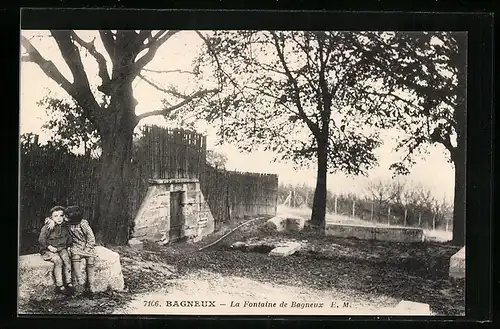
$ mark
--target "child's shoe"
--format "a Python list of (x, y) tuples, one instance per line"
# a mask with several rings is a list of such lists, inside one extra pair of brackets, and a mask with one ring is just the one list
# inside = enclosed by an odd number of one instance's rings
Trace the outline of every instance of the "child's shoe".
[(69, 296), (70, 294), (70, 296), (75, 294), (76, 290), (76, 289), (71, 282), (66, 285), (66, 289), (68, 293)]
[(87, 282), (84, 286), (84, 290), (82, 294), (83, 296), (87, 297), (91, 297), (93, 294), (92, 289), (91, 291), (90, 286)]
[(84, 290), (82, 294), (82, 296), (87, 297), (91, 297), (93, 296), (93, 292), (89, 289), (88, 288)]
[(67, 287), (61, 286), (57, 287), (56, 288), (56, 293), (64, 295), (66, 295), (67, 297), (68, 293), (68, 289), (65, 288)]

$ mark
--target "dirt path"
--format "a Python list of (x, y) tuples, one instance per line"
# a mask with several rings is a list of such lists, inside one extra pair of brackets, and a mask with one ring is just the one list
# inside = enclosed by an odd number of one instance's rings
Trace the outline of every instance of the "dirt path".
[[(215, 315), (295, 315), (299, 312), (304, 315), (329, 315), (333, 314), (354, 315), (381, 315), (381, 313), (392, 314), (397, 313), (390, 309), (400, 301), (393, 298), (381, 295), (374, 299), (369, 300), (363, 296), (343, 293), (334, 289), (322, 290), (261, 282), (252, 279), (234, 276), (225, 276), (207, 271), (200, 271), (188, 275), (180, 279), (172, 280), (170, 287), (154, 292), (137, 295), (129, 304), (122, 308), (115, 310), (114, 314), (149, 314), (153, 315), (166, 314)], [(184, 300), (215, 301), (215, 307), (181, 307), (167, 304)], [(260, 307), (255, 307), (257, 302), (268, 303)], [(279, 307), (282, 301), (289, 304), (285, 307)], [(271, 306), (275, 302), (275, 307)]]

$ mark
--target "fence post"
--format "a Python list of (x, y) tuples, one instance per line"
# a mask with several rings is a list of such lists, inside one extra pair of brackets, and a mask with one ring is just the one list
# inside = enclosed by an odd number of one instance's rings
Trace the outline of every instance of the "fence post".
[(435, 229), (435, 224), (436, 214), (434, 214), (433, 217), (433, 232)]
[(419, 223), (418, 221), (419, 225), (418, 223), (419, 227), (421, 227), (421, 213), (419, 213)]
[(337, 214), (337, 196), (335, 196), (334, 207), (334, 213)]
[(404, 218), (404, 225), (406, 228), (407, 218), (407, 209), (405, 209)]
[(389, 205), (388, 209), (387, 224), (390, 225), (390, 217), (391, 209)]
[(355, 217), (355, 200), (353, 200), (352, 211), (352, 217)]
[(447, 217), (446, 220), (446, 224), (445, 231), (448, 232), (449, 228), (449, 222)]
[(374, 208), (374, 204), (372, 200), (371, 207), (371, 214), (370, 219), (372, 223), (373, 221)]

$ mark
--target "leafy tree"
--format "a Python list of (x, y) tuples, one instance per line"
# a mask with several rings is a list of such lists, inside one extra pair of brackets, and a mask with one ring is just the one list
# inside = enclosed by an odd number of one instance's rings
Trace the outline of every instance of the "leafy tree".
[[(136, 115), (135, 110), (137, 103), (134, 97), (132, 84), (135, 79), (141, 77), (141, 73), (151, 61), (159, 48), (180, 31), (174, 30), (148, 31), (120, 30), (116, 31), (100, 30), (98, 34), (107, 56), (98, 50), (93, 39), (89, 41), (85, 40), (72, 30), (53, 30), (49, 31), (71, 73), (71, 77), (67, 79), (50, 59), (46, 59), (27, 37), (21, 34), (21, 43), (23, 50), (21, 61), (34, 63), (50, 78), (71, 96), (85, 117), (96, 130), (99, 137), (102, 151), (101, 160), (100, 190), (96, 232), (98, 240), (105, 243), (118, 244), (125, 243), (128, 238), (128, 225), (126, 196), (127, 176), (130, 168), (133, 131), (141, 119), (156, 115), (166, 115), (181, 108), (192, 101), (217, 91), (215, 90), (199, 90), (189, 95), (185, 95), (168, 89), (171, 102), (163, 108)], [(88, 54), (94, 58), (98, 68), (98, 76), (102, 80), (94, 93), (91, 87), (87, 72), (82, 61), (82, 56)], [(106, 103), (101, 104), (97, 101), (103, 97), (107, 99)]]
[[(376, 59), (380, 68), (389, 72), (384, 78), (385, 84), (393, 86), (389, 93), (385, 93), (386, 101), (392, 102), (393, 106), (389, 108), (382, 108), (383, 114), (376, 117), (376, 124), (380, 127), (390, 126), (397, 127), (406, 133), (406, 137), (399, 141), (398, 148), (406, 151), (404, 158), (392, 166), (396, 174), (407, 174), (414, 163), (415, 157), (426, 153), (427, 147), (433, 144), (440, 144), (447, 150), (449, 158), (455, 169), (455, 175), (453, 225), (453, 243), (459, 245), (465, 244), (465, 216), (466, 128), (466, 87), (467, 37), (465, 33), (435, 32), (431, 33), (406, 34), (402, 33), (387, 33), (385, 37), (373, 38), (373, 42), (383, 51)], [(368, 99), (381, 97), (379, 92), (366, 91), (362, 95)], [(395, 62), (394, 58), (402, 59)]]
[[(286, 160), (292, 160), (298, 165), (307, 166), (316, 161), (317, 177), (313, 205), (312, 224), (321, 229), (325, 222), (326, 187), (327, 173), (339, 171), (354, 175), (365, 174), (377, 161), (372, 151), (381, 143), (377, 131), (359, 128), (373, 124), (373, 116), (385, 114), (385, 110), (392, 108), (392, 103), (387, 101), (386, 94), (391, 90), (382, 84), (390, 73), (379, 63), (387, 58), (378, 43), (373, 41), (384, 37), (383, 33), (357, 33), (304, 31), (300, 32), (264, 31), (218, 31), (205, 38), (208, 50), (200, 62), (212, 64), (216, 71), (215, 76), (226, 91), (212, 106), (213, 111), (204, 116), (211, 121), (221, 120), (219, 134), (227, 141), (236, 143), (242, 150), (250, 151), (259, 148), (274, 151)], [(367, 93), (371, 94), (369, 101), (364, 97)]]
[(97, 150), (100, 146), (100, 137), (95, 127), (88, 118), (85, 117), (82, 107), (69, 100), (59, 99), (48, 95), (38, 102), (38, 106), (44, 106), (50, 119), (41, 127), (53, 132), (53, 139), (60, 141), (70, 149), (82, 147), (85, 154), (90, 154), (91, 151)]
[(226, 164), (228, 159), (226, 155), (222, 153), (214, 151), (215, 150), (208, 149), (206, 153), (207, 161), (212, 167), (220, 168), (221, 169), (225, 169)]

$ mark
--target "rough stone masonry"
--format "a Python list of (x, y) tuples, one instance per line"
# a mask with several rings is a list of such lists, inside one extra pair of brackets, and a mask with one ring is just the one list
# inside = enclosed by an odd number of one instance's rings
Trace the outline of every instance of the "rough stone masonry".
[(185, 237), (198, 241), (214, 231), (214, 220), (209, 207), (200, 189), (200, 182), (196, 179), (155, 179), (149, 181), (148, 191), (134, 220), (134, 229), (131, 237), (134, 242), (146, 240), (163, 243), (169, 242), (169, 235), (171, 219), (171, 192), (182, 192), (181, 210), (183, 221), (181, 229), (181, 237)]

